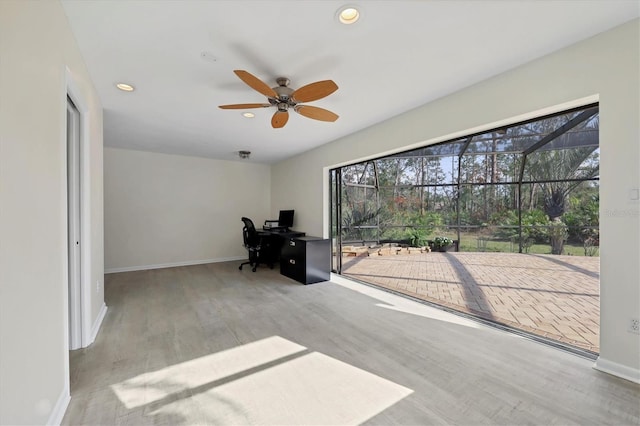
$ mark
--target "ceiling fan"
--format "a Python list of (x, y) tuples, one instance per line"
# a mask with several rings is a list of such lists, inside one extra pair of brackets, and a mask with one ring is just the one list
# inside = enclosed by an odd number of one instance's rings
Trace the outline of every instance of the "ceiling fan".
[(254, 103), (242, 104), (220, 105), (220, 109), (240, 109), (278, 107), (273, 116), (271, 122), (273, 128), (283, 128), (289, 119), (289, 108), (306, 117), (322, 121), (333, 122), (337, 120), (339, 116), (331, 111), (322, 108), (300, 104), (304, 102), (314, 101), (325, 97), (336, 91), (339, 87), (331, 80), (323, 80), (306, 85), (294, 90), (288, 87), (289, 79), (282, 77), (276, 79), (278, 86), (271, 88), (264, 82), (248, 72), (243, 70), (234, 70), (235, 74), (250, 87), (267, 97), (269, 103)]

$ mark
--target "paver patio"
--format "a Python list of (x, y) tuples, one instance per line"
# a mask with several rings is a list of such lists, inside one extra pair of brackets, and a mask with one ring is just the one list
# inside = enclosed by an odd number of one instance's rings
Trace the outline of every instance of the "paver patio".
[(343, 275), (391, 289), (405, 294), (487, 319), (593, 352), (599, 353), (599, 257), (505, 253), (437, 252), (429, 253), (409, 252), (405, 249), (398, 254), (343, 257)]

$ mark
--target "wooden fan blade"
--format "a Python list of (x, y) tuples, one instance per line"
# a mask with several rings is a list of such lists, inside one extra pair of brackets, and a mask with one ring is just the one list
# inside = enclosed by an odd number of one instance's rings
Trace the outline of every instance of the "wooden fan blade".
[(304, 105), (298, 105), (294, 107), (295, 111), (304, 116), (310, 118), (317, 120), (331, 122), (335, 122), (339, 117), (338, 115), (328, 110), (321, 108), (312, 106)]
[(234, 70), (234, 73), (244, 82), (252, 88), (262, 94), (268, 97), (273, 98), (277, 98), (277, 93), (264, 82), (248, 72), (243, 70)]
[(273, 116), (271, 122), (273, 128), (280, 128), (284, 127), (287, 122), (289, 118), (289, 114), (288, 111), (276, 111)]
[(325, 81), (320, 81), (306, 85), (294, 91), (291, 96), (296, 102), (308, 102), (317, 100), (325, 97), (336, 91), (339, 87), (331, 80), (323, 80)]
[(224, 109), (244, 109), (257, 108), (270, 107), (271, 105), (272, 104), (258, 103), (250, 103), (246, 104), (236, 104), (224, 105), (220, 105), (219, 108)]

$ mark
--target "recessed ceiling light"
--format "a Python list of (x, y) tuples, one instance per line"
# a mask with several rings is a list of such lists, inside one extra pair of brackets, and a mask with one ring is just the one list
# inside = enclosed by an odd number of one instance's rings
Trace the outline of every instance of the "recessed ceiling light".
[(250, 112), (245, 112), (241, 114), (246, 118), (251, 118), (255, 117), (255, 114)]
[(117, 83), (116, 86), (119, 89), (123, 91), (130, 92), (134, 91), (135, 89), (132, 85), (125, 83)]
[(358, 20), (360, 16), (360, 12), (355, 7), (351, 6), (345, 6), (339, 10), (338, 14), (338, 18), (341, 23), (349, 25), (354, 23)]

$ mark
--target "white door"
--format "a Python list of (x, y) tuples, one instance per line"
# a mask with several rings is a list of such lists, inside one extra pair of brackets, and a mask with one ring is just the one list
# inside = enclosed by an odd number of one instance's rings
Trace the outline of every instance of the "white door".
[(67, 176), (68, 228), (68, 265), (69, 287), (68, 291), (69, 299), (68, 303), (69, 309), (69, 350), (77, 349), (82, 346), (81, 313), (81, 255), (80, 246), (81, 236), (80, 229), (81, 219), (80, 178), (80, 113), (71, 100), (67, 96)]

